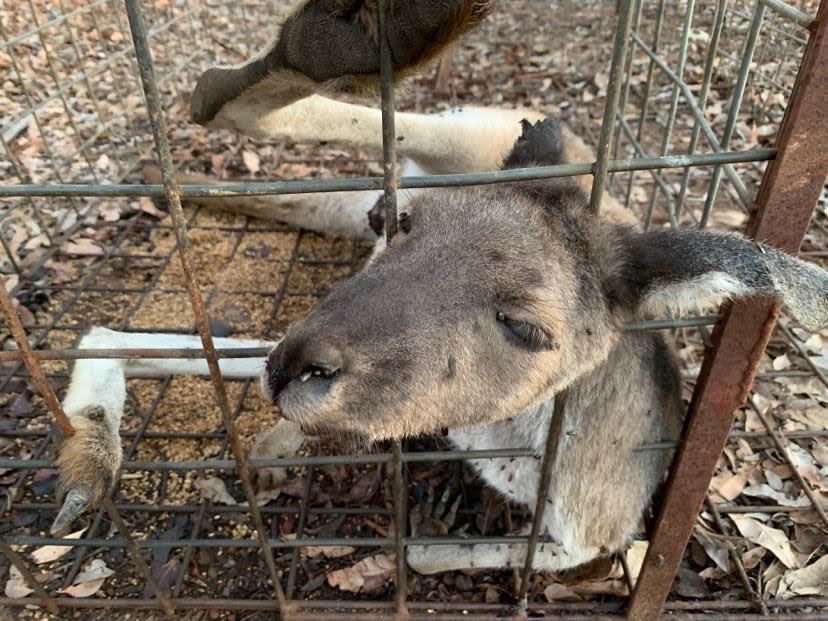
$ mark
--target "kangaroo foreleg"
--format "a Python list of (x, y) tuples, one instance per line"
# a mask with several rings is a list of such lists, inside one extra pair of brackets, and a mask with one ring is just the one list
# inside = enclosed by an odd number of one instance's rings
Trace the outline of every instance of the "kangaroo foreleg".
[[(87, 359), (77, 361), (72, 372), (69, 388), (63, 402), (64, 409), (76, 432), (62, 443), (58, 459), (60, 471), (59, 494), (63, 499), (63, 505), (51, 529), (52, 534), (64, 533), (71, 522), (92, 504), (101, 500), (111, 487), (122, 459), (122, 452), (119, 434), (126, 396), (126, 377), (159, 377), (184, 374), (207, 375), (209, 371), (205, 359)], [(152, 333), (122, 333), (95, 326), (80, 340), (79, 349), (152, 348), (156, 349), (201, 348), (200, 338), (196, 336)], [(222, 376), (228, 378), (257, 378), (265, 358), (244, 358), (240, 359), (222, 359), (219, 364)], [(216, 348), (272, 347), (275, 343), (261, 340), (214, 338)]]

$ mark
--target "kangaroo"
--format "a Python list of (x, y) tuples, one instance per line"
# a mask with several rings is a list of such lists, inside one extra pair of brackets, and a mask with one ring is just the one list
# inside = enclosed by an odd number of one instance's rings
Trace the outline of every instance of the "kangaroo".
[[(828, 272), (751, 239), (699, 230), (638, 230), (631, 215), (606, 194), (598, 211), (588, 204), (589, 177), (400, 193), (400, 232), (386, 244), (374, 208), (381, 192), (199, 200), (206, 205), (280, 219), (303, 227), (377, 239), (375, 251), (364, 270), (339, 285), (277, 343), (215, 338), (217, 347), (273, 346), (266, 360), (221, 360), (225, 377), (260, 377), (264, 393), (305, 435), (333, 437), (358, 446), (448, 429), (450, 442), (460, 449), (529, 448), (533, 457), (470, 460), (485, 481), (514, 502), (535, 508), (543, 452), (558, 398), (564, 415), (547, 498), (541, 504), (543, 542), (534, 557), (535, 569), (563, 570), (623, 548), (629, 542), (672, 458), (668, 451), (636, 451), (639, 444), (678, 440), (683, 418), (678, 367), (669, 345), (660, 333), (622, 330), (623, 323), (648, 315), (682, 312), (755, 294), (774, 295), (798, 324), (813, 332), (828, 325)], [(197, 83), (192, 102), (192, 119), (209, 126), (228, 127), (259, 138), (339, 140), (358, 146), (380, 145), (379, 111), (337, 102), (318, 94), (369, 88), (376, 84), (376, 10), (373, 3), (310, 0), (288, 19), (268, 49), (241, 66), (208, 70)], [(402, 174), (507, 169), (593, 160), (587, 146), (557, 121), (535, 112), (468, 109), (441, 115), (398, 115), (399, 151), (407, 158)], [(59, 460), (64, 503), (52, 529), (58, 533), (109, 489), (122, 458), (118, 431), (124, 406), (126, 377), (208, 372), (204, 360), (83, 360), (76, 363), (63, 407), (78, 432), (62, 444)], [(487, 14), (490, 3), (462, 0), (434, 3), (414, 1), (391, 4), (389, 35), (398, 75), (407, 75)], [(473, 567), (509, 567), (524, 563), (526, 545), (408, 546), (408, 564), (421, 574)], [(199, 347), (198, 337), (166, 334), (124, 334), (97, 327), (84, 336), (79, 347)]]

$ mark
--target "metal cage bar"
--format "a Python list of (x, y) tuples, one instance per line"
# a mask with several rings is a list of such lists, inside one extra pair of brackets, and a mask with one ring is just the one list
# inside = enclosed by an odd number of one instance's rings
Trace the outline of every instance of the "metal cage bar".
[(230, 446), (247, 499), (251, 516), (257, 531), (276, 597), (282, 609), (287, 603), (281, 586), (273, 554), (256, 499), (236, 428), (231, 413), (225, 386), (222, 379), (206, 312), (190, 257), (190, 248), (180, 194), (175, 179), (174, 167), (166, 133), (166, 126), (154, 76), (154, 69), (140, 6), (137, 0), (125, 0), (128, 17), (154, 139), (168, 203), (176, 236), (179, 255), (199, 333), (203, 347), (222, 420), (230, 440)]
[[(683, 168), (682, 186), (668, 215), (678, 224), (691, 167), (710, 166), (725, 173), (741, 200), (750, 207), (750, 193), (732, 164), (770, 162), (763, 179), (751, 233), (794, 252), (804, 230), (810, 198), (828, 169), (824, 155), (794, 153), (791, 144), (818, 144), (814, 131), (826, 113), (817, 91), (825, 83), (827, 2), (823, 2), (816, 20), (780, 0), (756, 0), (756, 13), (767, 10), (812, 31), (796, 90), (785, 119), (777, 150), (728, 151), (733, 128), (720, 140), (703, 114), (711, 79), (728, 0), (719, 1), (701, 89), (696, 99), (681, 74), (694, 2), (687, 3), (679, 66), (674, 72), (658, 48), (666, 2), (659, 2), (655, 37), (650, 47), (643, 43), (638, 27), (643, 2), (624, 0), (621, 5), (596, 163), (483, 173), (396, 178), (393, 77), (385, 28), (387, 0), (383, 1), (379, 15), (383, 132), (383, 177), (223, 184), (207, 186), (177, 185), (147, 38), (188, 17), (190, 29), (197, 6), (147, 31), (137, 0), (125, 0), (164, 184), (156, 185), (96, 184), (32, 184), (0, 185), (0, 197), (164, 197), (169, 201), (188, 293), (203, 343), (202, 349), (124, 350), (32, 349), (8, 293), (0, 292), (3, 311), (22, 351), (0, 352), (0, 362), (18, 363), (2, 384), (19, 375), (21, 360), (48, 400), (59, 421), (62, 410), (39, 363), (87, 358), (206, 358), (225, 431), (209, 434), (147, 431), (151, 418), (170, 381), (165, 379), (137, 431), (120, 434), (134, 439), (122, 469), (161, 472), (161, 498), (170, 472), (223, 470), (238, 471), (248, 503), (231, 507), (116, 502), (112, 495), (103, 506), (118, 527), (120, 538), (96, 537), (97, 525), (81, 540), (16, 535), (0, 541), (0, 550), (16, 565), (10, 545), (74, 545), (79, 549), (69, 581), (88, 552), (97, 547), (128, 549), (157, 599), (55, 599), (32, 584), (45, 607), (80, 607), (257, 610), (273, 610), (298, 618), (328, 618), (330, 609), (339, 609), (341, 618), (364, 618), (367, 611), (425, 618), (432, 608), (449, 618), (512, 612), (511, 606), (410, 601), (407, 592), (406, 545), (488, 543), (528, 544), (519, 591), (519, 612), (567, 613), (573, 618), (617, 617), (616, 611), (604, 615), (593, 601), (574, 604), (541, 604), (528, 601), (529, 580), (542, 522), (544, 504), (564, 409), (564, 397), (557, 398), (544, 455), (538, 502), (529, 536), (407, 537), (405, 465), (418, 462), (511, 457), (532, 454), (527, 449), (405, 453), (398, 442), (389, 453), (244, 460), (234, 422), (251, 380), (245, 380), (235, 411), (231, 411), (225, 382), (218, 373), (219, 358), (262, 357), (266, 349), (216, 350), (206, 326), (207, 316), (192, 266), (181, 197), (239, 196), (347, 190), (384, 189), (388, 239), (397, 227), (395, 189), (494, 183), (586, 174), (594, 174), (593, 199), (602, 197), (609, 173), (629, 172), (628, 201), (635, 171), (649, 171), (670, 205), (670, 189), (657, 171)], [(730, 415), (740, 395), (724, 383), (739, 374), (738, 391), (746, 390), (770, 328), (766, 302), (758, 301), (750, 314), (735, 306), (714, 333), (718, 346), (702, 370), (691, 410), (692, 417), (628, 615), (640, 619), (661, 609), (690, 529), (681, 529), (698, 511), (677, 501), (692, 486), (691, 506), (708, 481), (699, 462), (716, 453), (717, 442), (725, 443)], [(366, 507), (357, 509), (308, 507), (309, 473), (301, 506), (259, 507), (251, 493), (249, 467), (308, 467), (343, 464), (390, 464), (394, 508)], [(345, 544), (393, 548), (396, 553), (396, 593), (393, 603), (292, 600), (301, 546)], [(276, 600), (180, 598), (186, 567), (195, 549), (216, 547), (262, 549)], [(222, 440), (222, 457), (229, 445), (233, 458), (160, 463), (131, 458), (140, 438), (208, 437)], [(309, 515), (382, 515), (393, 519), (394, 536), (365, 538), (305, 537), (304, 526)], [(119, 511), (197, 514), (196, 527), (187, 540), (132, 539)], [(828, 606), (828, 598), (758, 604), (744, 575), (741, 582), (752, 601), (666, 602), (664, 611), (694, 612), (693, 618), (726, 618), (717, 611), (781, 611), (780, 619), (795, 605)], [(649, 157), (641, 139), (656, 67), (674, 83), (660, 157)], [(137, 225), (137, 220), (125, 224), (104, 258), (81, 284), (61, 288), (73, 295), (51, 322), (29, 328), (36, 348), (52, 329), (78, 329), (59, 320), (83, 292), (108, 290), (90, 285), (108, 258), (140, 256), (116, 248)], [(161, 589), (138, 553), (139, 549), (183, 548), (185, 559), (171, 598)], [(259, 540), (198, 537), (202, 517), (250, 511)], [(643, 51), (649, 64), (638, 124), (631, 126), (624, 118), (634, 46)], [(681, 94), (695, 120), (688, 155), (666, 155)], [(10, 435), (43, 439), (33, 459), (0, 458), (0, 467), (21, 468), (20, 485), (34, 468), (50, 468), (55, 461), (44, 457), (50, 441), (50, 431)], [(624, 329), (664, 329), (715, 324), (719, 315), (628, 323)], [(295, 541), (268, 535), (263, 516), (300, 515)], [(42, 32), (88, 9), (104, 5), (100, 0), (0, 43), (0, 50), (35, 34), (46, 47)], [(155, 287), (176, 250), (173, 246), (146, 286), (131, 291), (141, 296), (129, 312), (132, 316), (150, 291), (168, 291)], [(290, 568), (284, 597), (272, 550), (289, 550)], [(722, 504), (711, 504), (713, 515), (781, 508)], [(55, 510), (53, 503), (10, 502), (10, 509)], [(741, 97), (751, 71), (749, 62), (744, 62), (733, 101)], [(827, 381), (790, 333), (786, 335), (821, 382)], [(623, 134), (635, 150), (636, 159), (617, 159)], [(266, 335), (279, 309), (288, 280), (286, 276), (265, 328)], [(784, 442), (768, 423), (767, 430), (773, 446), (784, 455)], [(702, 131), (714, 153), (695, 153), (696, 142)], [(676, 444), (665, 442), (639, 446), (637, 450), (670, 450)], [(727, 404), (711, 403), (711, 395), (730, 388)], [(718, 415), (718, 426), (706, 435), (698, 426)], [(734, 355), (724, 346), (738, 336), (745, 340)], [(297, 237), (287, 273), (296, 265), (301, 232)], [(733, 436), (754, 441), (767, 436), (734, 431)], [(817, 431), (785, 434), (789, 437), (823, 437)], [(31, 600), (0, 599), (0, 604), (32, 604)], [(75, 151), (88, 160), (89, 139)], [(759, 26), (747, 36), (746, 45), (755, 45)], [(826, 512), (812, 496), (813, 506), (824, 521)], [(91, 91), (90, 73), (81, 71), (81, 79)], [(735, 366), (727, 375), (716, 373), (726, 363)], [(49, 98), (64, 97), (60, 84)], [(663, 523), (677, 516), (672, 532)], [(730, 105), (734, 124), (740, 106)], [(701, 447), (701, 460), (687, 456)], [(787, 216), (777, 204), (793, 206)], [(53, 160), (54, 173), (60, 181), (59, 166)], [(155, 6), (154, 18), (166, 18)], [(808, 179), (797, 188), (792, 179)], [(693, 475), (680, 482), (681, 472)], [(59, 253), (59, 242), (48, 256)], [(291, 295), (320, 295), (313, 291)], [(102, 508), (94, 524), (101, 524)]]
[[(761, 354), (772, 333), (779, 309), (766, 298), (759, 298), (731, 306), (713, 333), (714, 348), (705, 359), (690, 407), (687, 426), (680, 449), (670, 473), (670, 480), (638, 582), (630, 604), (629, 615), (633, 619), (654, 618), (665, 602), (693, 523), (706, 494), (707, 484), (726, 440), (737, 408), (745, 401)], [(757, 208), (748, 227), (748, 235), (788, 252), (798, 251), (828, 172), (828, 154), (821, 148), (828, 138), (828, 125), (824, 121), (828, 113), (824, 87), (828, 80), (828, 1), (820, 4), (814, 30), (808, 43), (792, 98), (779, 135), (777, 157), (766, 169), (756, 199)]]

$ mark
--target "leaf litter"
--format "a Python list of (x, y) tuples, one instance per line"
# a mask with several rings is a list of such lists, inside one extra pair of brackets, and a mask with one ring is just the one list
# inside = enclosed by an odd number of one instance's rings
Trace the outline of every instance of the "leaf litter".
[[(519, 1), (502, 11), (458, 47), (449, 98), (433, 95), (431, 74), (419, 77), (399, 95), (400, 109), (423, 111), (443, 110), (450, 104), (526, 106), (555, 113), (594, 145), (599, 131), (606, 87), (613, 18), (611, 3), (579, 3), (564, 10)], [(765, 514), (725, 514), (730, 533), (721, 533), (703, 513), (683, 561), (673, 595), (696, 598), (702, 589), (692, 575), (699, 577), (713, 598), (742, 597), (726, 543), (734, 545), (752, 579), (765, 582), (770, 596), (785, 598), (813, 593), (825, 576), (825, 530), (777, 450), (760, 436), (730, 440), (710, 490), (713, 501), (743, 510), (759, 502), (772, 506)], [(271, 145), (226, 134), (204, 132), (185, 123), (185, 108), (174, 102), (168, 113), (177, 166), (224, 179), (349, 175), (376, 171), (376, 154), (345, 152), (332, 145)], [(828, 441), (793, 435), (828, 428), (828, 403), (824, 384), (801, 375), (810, 369), (799, 352), (777, 334), (762, 361), (755, 396), (763, 412), (781, 432), (790, 434), (790, 455), (823, 504), (827, 501)], [(262, 501), (299, 506), (309, 476), (311, 506), (387, 506), (391, 498), (383, 468), (347, 467), (333, 477), (303, 469), (288, 469), (279, 485), (258, 492)], [(305, 550), (308, 563), (301, 578), (318, 585), (307, 596), (323, 593), (332, 575), (358, 596), (381, 597), (393, 577), (393, 561), (383, 554), (360, 558), (365, 551), (340, 545)], [(461, 473), (455, 468), (412, 469), (411, 480), (434, 487), (453, 479), (466, 490), (462, 507), (469, 514), (467, 531), (482, 534), (512, 533), (528, 517), (518, 508), (506, 506), (461, 466)], [(47, 264), (52, 284), (73, 282), (101, 257), (111, 239), (71, 212), (63, 202), (53, 215), (53, 229), (74, 232)], [(607, 559), (571, 576), (535, 575), (530, 593), (536, 598), (591, 598), (626, 593), (619, 562)], [(786, 95), (752, 78), (743, 105), (752, 115), (738, 122), (731, 147), (738, 149), (772, 145), (776, 124), (786, 103)], [(425, 577), (411, 585), (414, 596), (448, 601), (462, 592), (468, 601), (506, 601), (511, 591), (499, 583), (511, 577), (479, 570), (468, 576), (459, 573), (437, 578)], [(49, 162), (37, 124), (27, 117), (13, 82), (0, 96), (0, 107), (20, 117), (9, 144), (35, 182), (49, 179)], [(30, 206), (22, 204), (5, 223), (13, 254), (23, 265), (32, 264), (52, 247)], [(223, 563), (206, 553), (193, 566), (193, 593), (213, 593), (198, 582), (250, 587), (267, 582), (250, 571), (243, 554), (226, 554), (235, 564)], [(393, 523), (383, 515), (327, 521), (311, 513), (305, 535), (359, 537), (393, 533)], [(136, 216), (143, 223), (168, 222), (164, 206), (145, 196), (136, 200), (98, 201), (91, 219), (112, 225)], [(234, 507), (243, 494), (218, 477), (178, 481), (171, 475), (170, 487), (194, 491), (195, 497)], [(722, 191), (710, 221), (718, 230), (738, 230), (747, 220), (743, 210)], [(682, 330), (679, 345), (690, 389), (705, 347), (698, 334)], [(60, 105), (46, 104), (48, 140), (66, 154), (73, 149), (71, 131), (62, 126)], [(798, 61), (781, 56), (759, 59), (756, 69), (790, 85)], [(793, 329), (815, 366), (828, 367), (828, 333), (804, 335)], [(705, 28), (694, 27), (688, 54), (687, 75), (699, 76), (707, 43)], [(114, 180), (122, 162), (117, 149), (94, 153), (91, 161), (99, 179)], [(722, 129), (728, 117), (727, 92), (714, 89), (705, 111), (716, 132)], [(828, 201), (822, 201), (819, 224), (808, 232), (802, 252), (820, 252), (826, 248), (825, 226)], [(201, 525), (209, 535), (253, 537), (248, 526), (231, 520)], [(49, 314), (24, 295), (31, 283), (16, 289), (18, 307), (31, 326)], [(750, 408), (741, 409), (733, 430), (745, 434), (764, 434), (764, 425)], [(645, 207), (654, 188), (651, 175), (637, 174), (632, 190), (632, 206)], [(221, 13), (223, 29), (214, 35), (229, 44), (234, 36), (245, 42), (248, 32), (238, 28), (238, 15)], [(115, 114), (128, 107), (137, 119), (146, 114), (139, 94), (112, 98)], [(688, 198), (691, 207), (704, 203), (705, 182), (692, 170)], [(657, 79), (653, 86), (651, 110), (670, 98), (670, 83)], [(181, 570), (176, 556), (157, 567), (157, 577), (167, 583)], [(662, 137), (657, 122), (645, 126), (645, 147), (657, 151)], [(648, 65), (636, 59), (631, 75), (632, 95), (643, 85)], [(44, 61), (24, 52), (33, 80), (46, 77)], [(277, 522), (281, 536), (296, 535), (297, 517), (285, 516)], [(631, 570), (643, 558), (641, 541), (626, 553)], [(733, 42), (746, 30), (748, 21), (730, 17)], [(718, 68), (721, 84), (732, 82), (732, 64), (723, 61)], [(40, 403), (25, 394), (18, 407), (39, 411)], [(107, 41), (129, 43), (117, 28), (108, 31)], [(90, 181), (79, 166), (71, 171), (73, 180)], [(115, 94), (114, 83), (103, 79), (95, 86)], [(165, 63), (163, 45), (154, 50), (158, 64)], [(676, 151), (688, 132), (675, 130)], [(671, 7), (666, 18), (676, 23), (680, 12)], [(744, 173), (754, 181), (762, 171), (757, 167)], [(100, 575), (75, 593), (95, 587)], [(17, 424), (40, 424), (26, 415)], [(173, 12), (179, 9), (171, 3), (158, 3)], [(657, 211), (654, 224), (663, 224), (663, 214)], [(91, 38), (93, 27), (76, 33)], [(42, 563), (61, 566), (61, 557)]]

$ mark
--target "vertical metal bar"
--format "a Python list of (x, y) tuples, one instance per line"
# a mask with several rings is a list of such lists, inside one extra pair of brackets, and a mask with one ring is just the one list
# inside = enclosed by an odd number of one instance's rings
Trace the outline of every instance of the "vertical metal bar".
[(597, 159), (595, 167), (590, 203), (592, 209), (597, 210), (600, 205), (607, 176), (610, 148), (614, 132), (623, 78), (623, 71), (625, 60), (629, 45), (634, 0), (623, 0), (617, 23), (612, 62), (607, 89), (607, 99), (605, 107), (597, 152)]
[(393, 58), (387, 38), (387, 13), (390, 3), (386, 0), (381, 5), (378, 15), (379, 29), (382, 125), (385, 225), (386, 240), (390, 241), (398, 229), (398, 221), (396, 191), (397, 187), (396, 168), (396, 153), (393, 74)]
[(116, 508), (111, 498), (107, 495), (102, 502), (110, 518), (115, 525), (137, 567), (146, 580), (152, 591), (158, 599), (167, 615), (173, 615), (174, 609), (168, 596), (155, 579), (150, 568), (142, 557), (138, 548), (127, 527)]
[(753, 397), (749, 397), (749, 404), (761, 421), (773, 443), (776, 449), (791, 470), (793, 475), (799, 486), (808, 498), (827, 530), (828, 528), (828, 515), (811, 487), (800, 472), (793, 460), (788, 449), (786, 440), (783, 433), (780, 429), (774, 429), (765, 413), (758, 407)]
[[(625, 74), (624, 85), (618, 110), (618, 117), (619, 121), (623, 121), (630, 93), (632, 69), (635, 54), (633, 49), (627, 56)], [(642, 0), (635, 0), (634, 16), (632, 30), (638, 34), (643, 4)], [(621, 132), (616, 132), (614, 137), (612, 150), (613, 154), (613, 159), (618, 159), (618, 155), (621, 142)], [(616, 172), (609, 175), (609, 185), (612, 186)]]
[[(65, 436), (68, 437), (74, 435), (74, 430), (55, 394), (33, 354), (21, 322), (14, 309), (13, 304), (4, 286), (0, 286), (0, 306), (33, 380), (47, 405), (54, 414)], [(172, 607), (163, 591), (155, 580), (138, 552), (138, 550), (125, 527), (121, 528), (123, 523), (109, 497), (103, 500), (112, 520), (116, 523), (130, 550), (139, 569), (147, 578), (149, 584), (161, 602), (168, 614), (172, 614)]]
[[(736, 410), (745, 400), (763, 350), (771, 335), (778, 310), (772, 300), (758, 296), (732, 306), (712, 334), (713, 348), (704, 361), (689, 410), (686, 431), (675, 461), (628, 614), (631, 619), (649, 619), (657, 617), (669, 592), (676, 571), (718, 459), (725, 444)], [(788, 252), (796, 252), (802, 241), (828, 172), (828, 150), (823, 149), (828, 140), (828, 99), (824, 90), (828, 82), (828, 0), (821, 1), (812, 36), (808, 42), (792, 96), (777, 141), (777, 156), (766, 168), (756, 199), (757, 209), (748, 226), (747, 235)]]
[[(298, 523), (296, 529), (296, 539), (300, 540), (304, 537), (304, 533), (306, 525), (314, 474), (314, 466), (310, 465), (307, 469), (305, 484), (303, 489)], [(288, 574), (286, 589), (286, 598), (289, 599), (293, 598), (301, 548), (296, 546), (292, 551), (291, 556), (291, 562)]]
[[(650, 92), (652, 88), (655, 72), (655, 63), (653, 58), (649, 56), (647, 74), (643, 91), (641, 97), (641, 105), (636, 132), (636, 143), (641, 144), (643, 137)], [(659, 0), (656, 16), (652, 46), (652, 52), (657, 53), (660, 42), (664, 15), (666, 4), (666, 0)], [(629, 208), (632, 189), (635, 177), (635, 172), (631, 172), (628, 181), (625, 199), (625, 203)]]
[[(693, 15), (695, 6), (695, 0), (687, 0), (687, 4), (683, 24), (677, 64), (675, 72), (679, 79), (683, 79)], [(675, 82), (673, 86), (667, 120), (665, 125), (661, 148), (659, 153), (660, 157), (668, 154), (670, 141), (677, 111), (680, 93), (679, 83)], [(648, 231), (651, 226), (654, 210), (658, 194), (654, 191), (651, 195), (650, 202), (645, 216), (644, 229)], [(675, 214), (672, 214), (672, 221), (676, 221)], [(668, 200), (668, 210), (670, 209)]]
[(65, 437), (74, 436), (74, 430), (59, 401), (34, 355), (24, 328), (11, 299), (3, 283), (0, 283), (0, 307), (23, 359), (25, 365), (30, 374), (32, 379), (45, 402), (54, 415)]
[[(381, 92), (385, 220), (386, 241), (389, 242), (398, 230), (398, 221), (396, 191), (397, 187), (396, 164), (395, 114), (394, 105), (393, 58), (388, 39), (387, 20), (391, 4), (390, 0), (384, 0), (379, 4), (378, 21)], [(408, 615), (407, 602), (408, 591), (407, 582), (407, 565), (405, 555), (405, 537), (407, 525), (406, 512), (407, 491), (403, 469), (404, 463), (400, 441), (395, 441), (393, 449), (393, 479), (396, 570), (396, 591), (395, 600), (398, 615)]]
[(8, 558), (10, 562), (21, 574), (26, 583), (36, 594), (43, 604), (52, 614), (59, 615), (59, 610), (54, 598), (50, 596), (43, 586), (38, 582), (35, 576), (31, 573), (22, 557), (0, 536), (0, 552)]
[(526, 612), (529, 579), (533, 570), (533, 564), (544, 516), (551, 479), (551, 473), (555, 464), (560, 438), (564, 423), (566, 400), (566, 390), (555, 395), (554, 407), (547, 434), (547, 439), (541, 467), (541, 474), (538, 489), (538, 494), (530, 532), (527, 545), (527, 552), (524, 564), (518, 596), (519, 604), (522, 612)]
[[(751, 65), (762, 24), (765, 10), (765, 6), (757, 0), (749, 33), (746, 39), (736, 85), (732, 94), (728, 116), (721, 142), (721, 150), (728, 150), (738, 117), (746, 85), (749, 77)], [(721, 179), (722, 167), (718, 165), (714, 170), (700, 222), (701, 227), (706, 226), (715, 201)]]
[[(19, 84), (27, 106), (31, 111), (32, 119), (35, 123), (42, 141), (43, 150), (46, 155), (55, 177), (61, 183), (65, 183), (59, 169), (56, 164), (57, 160), (51, 147), (50, 142), (36, 110), (36, 105), (26, 85), (27, 81), (18, 63), (16, 54), (13, 49), (14, 46), (9, 45), (6, 50), (10, 60), (12, 69), (17, 77)], [(81, 214), (77, 206), (77, 198), (71, 198), (70, 203), (75, 214), (80, 218)], [(1, 20), (0, 23), (0, 38), (9, 39)]]
[[(728, 0), (719, 0), (717, 6), (711, 38), (707, 52), (701, 85), (698, 97), (698, 104), (703, 111), (706, 107), (707, 100), (712, 79), (719, 42), (727, 7)], [(684, 170), (678, 195), (676, 199), (676, 219), (680, 220), (688, 187), (691, 168), (687, 166)], [(695, 119), (688, 148), (688, 154), (695, 154), (701, 130), (701, 123)]]
[[(762, 615), (768, 616), (768, 610), (761, 596), (753, 589), (741, 558), (735, 547), (728, 538), (724, 542), (732, 561), (735, 566), (744, 590), (750, 599), (756, 606)], [(722, 535), (731, 536), (732, 534), (727, 528), (720, 514), (715, 502), (707, 494), (706, 502), (715, 523)]]
[(85, 160), (94, 180), (98, 183), (98, 178), (96, 169), (87, 152), (83, 147), (83, 142), (82, 137), (74, 119), (74, 116), (64, 94), (60, 79), (42, 28), (41, 27), (34, 4), (32, 0), (27, 1), (32, 19), (37, 27), (37, 34), (43, 50), (50, 77), (51, 77), (69, 123), (72, 130), (77, 150)]
[(230, 409), (225, 386), (222, 379), (217, 356), (206, 313), (190, 257), (190, 246), (180, 196), (180, 191), (174, 177), (174, 168), (166, 132), (166, 124), (161, 111), (161, 103), (155, 80), (152, 58), (138, 0), (124, 0), (149, 117), (164, 184), (165, 192), (178, 244), (178, 250), (197, 325), (215, 394), (225, 428), (229, 436), (230, 446), (263, 552), (280, 610), (284, 613), (285, 599), (277, 571), (273, 554), (251, 482), (249, 471), (242, 450), (240, 441)]

